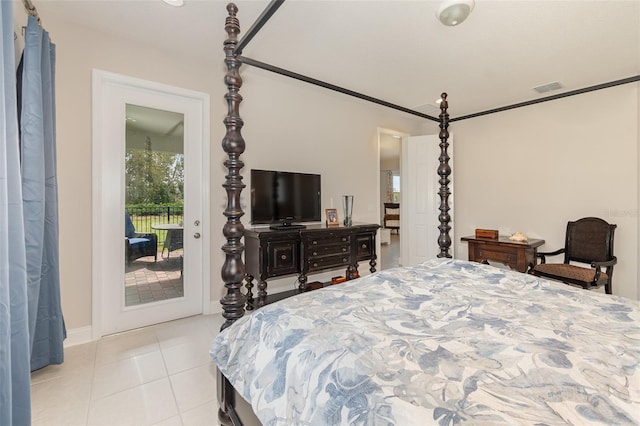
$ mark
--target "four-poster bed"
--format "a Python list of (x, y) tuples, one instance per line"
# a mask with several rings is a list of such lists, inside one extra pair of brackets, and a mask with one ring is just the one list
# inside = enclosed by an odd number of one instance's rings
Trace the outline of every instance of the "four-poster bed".
[[(409, 424), (474, 422), (487, 423), (540, 422), (545, 423), (613, 420), (617, 424), (632, 424), (640, 402), (640, 351), (638, 347), (640, 308), (620, 299), (584, 292), (522, 274), (450, 259), (449, 167), (447, 95), (443, 93), (439, 118), (427, 116), (358, 93), (240, 56), (243, 48), (283, 2), (273, 1), (241, 41), (236, 5), (227, 5), (225, 53), (228, 114), (224, 121), (227, 130), (222, 146), (228, 157), (225, 162), (228, 172), (224, 186), (227, 193), (223, 277), (226, 293), (221, 300), (225, 322), (210, 351), (219, 369), (218, 382), (219, 419), (222, 424)], [(239, 112), (242, 62), (405, 112), (413, 113), (438, 122), (441, 152), (437, 172), (440, 180), (438, 258), (421, 265), (384, 271), (336, 286), (302, 294), (262, 307), (245, 317), (243, 242), (244, 230), (240, 200), (245, 142), (240, 132), (244, 124)], [(593, 332), (602, 322), (607, 324), (606, 331)]]

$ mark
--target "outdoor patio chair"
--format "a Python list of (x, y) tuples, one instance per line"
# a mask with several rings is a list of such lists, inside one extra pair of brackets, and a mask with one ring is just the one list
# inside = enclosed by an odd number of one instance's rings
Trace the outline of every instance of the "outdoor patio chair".
[(158, 238), (156, 233), (137, 233), (130, 216), (128, 212), (125, 212), (125, 251), (127, 263), (129, 266), (132, 261), (144, 256), (154, 256), (154, 262), (157, 261)]

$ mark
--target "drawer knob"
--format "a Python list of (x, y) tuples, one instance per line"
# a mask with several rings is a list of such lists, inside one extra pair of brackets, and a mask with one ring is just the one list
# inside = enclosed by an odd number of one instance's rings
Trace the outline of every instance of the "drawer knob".
[(342, 250), (342, 252), (346, 252), (347, 250), (347, 249), (343, 247)]
[(362, 244), (362, 248), (365, 249), (367, 248), (367, 244), (365, 243), (366, 244)]
[(315, 257), (317, 254), (317, 252), (314, 251), (313, 254)]
[(312, 241), (312, 244), (315, 244), (313, 245), (317, 244), (317, 241)]
[(346, 240), (345, 236), (344, 238), (343, 236), (342, 241), (345, 242)]
[(281, 254), (281, 259), (284, 260), (288, 259), (287, 258), (287, 256), (283, 254), (282, 256)]
[(314, 263), (313, 266), (316, 267), (319, 265), (316, 263)]
[(343, 262), (347, 262), (347, 259), (345, 258), (342, 259)]

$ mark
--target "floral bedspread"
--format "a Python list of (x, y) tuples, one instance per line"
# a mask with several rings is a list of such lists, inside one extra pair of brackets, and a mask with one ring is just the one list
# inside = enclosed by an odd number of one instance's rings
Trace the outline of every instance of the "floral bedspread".
[(263, 307), (237, 321), (214, 339), (209, 352), (229, 381), (252, 406), (263, 425), (363, 425), (544, 424), (598, 424), (617, 425), (640, 424), (640, 303), (623, 298), (585, 290), (494, 267), (465, 261), (438, 259), (413, 267), (391, 269), (338, 285), (310, 292)]

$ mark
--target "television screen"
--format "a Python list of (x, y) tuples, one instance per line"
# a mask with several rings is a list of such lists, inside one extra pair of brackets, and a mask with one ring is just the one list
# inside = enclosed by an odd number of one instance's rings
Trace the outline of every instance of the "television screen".
[(252, 224), (272, 224), (285, 221), (304, 222), (321, 221), (321, 176), (317, 174), (312, 174), (251, 169), (251, 206)]

